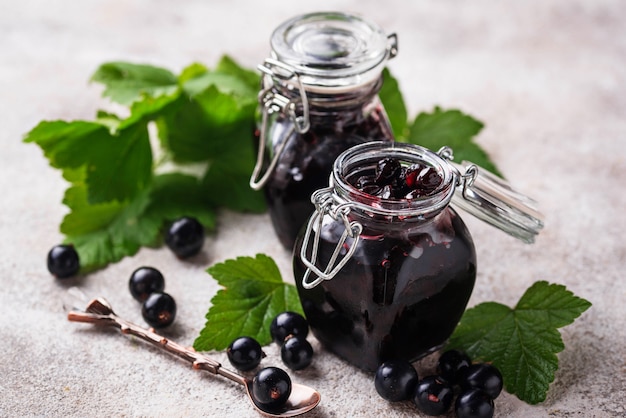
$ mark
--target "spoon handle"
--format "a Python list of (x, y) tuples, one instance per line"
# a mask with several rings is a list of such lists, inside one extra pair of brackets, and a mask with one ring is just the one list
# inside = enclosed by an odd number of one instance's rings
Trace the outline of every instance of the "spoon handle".
[(122, 334), (135, 336), (155, 346), (191, 363), (193, 368), (197, 370), (204, 370), (216, 375), (221, 375), (237, 383), (244, 385), (246, 384), (245, 378), (227, 369), (222, 368), (221, 363), (204, 355), (197, 352), (191, 348), (185, 347), (154, 332), (153, 329), (145, 329), (116, 315), (114, 312), (110, 311), (102, 313), (94, 312), (70, 311), (68, 314), (68, 320), (76, 322), (86, 322), (98, 325), (118, 328)]

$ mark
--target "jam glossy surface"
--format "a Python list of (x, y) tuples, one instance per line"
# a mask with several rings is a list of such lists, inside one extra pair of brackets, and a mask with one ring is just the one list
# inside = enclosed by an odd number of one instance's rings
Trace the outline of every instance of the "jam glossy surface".
[(272, 125), (270, 136), (274, 146), (283, 141), (288, 141), (280, 157), (275, 170), (264, 188), (268, 209), (276, 234), (285, 248), (291, 250), (299, 231), (314, 210), (310, 195), (316, 190), (327, 186), (333, 164), (337, 156), (350, 147), (372, 140), (392, 140), (393, 136), (385, 112), (377, 101), (372, 109), (363, 108), (347, 111), (312, 113), (311, 118), (311, 126), (308, 132), (302, 134), (292, 133), (288, 138), (284, 138), (292, 123), (283, 117), (277, 119)]
[[(358, 219), (364, 226), (356, 252), (334, 278), (323, 282), (312, 289), (304, 289), (301, 283), (305, 270), (299, 256), (302, 243), (302, 237), (295, 243), (294, 274), (303, 308), (313, 333), (328, 349), (349, 362), (363, 369), (373, 371), (384, 361), (397, 358), (413, 361), (440, 347), (452, 333), (463, 313), (473, 289), (476, 272), (476, 260), (473, 242), (464, 223), (454, 210), (448, 207), (428, 221), (402, 222), (401, 226), (382, 220)], [(327, 215), (322, 228), (319, 244), (319, 259), (322, 267), (329, 258), (343, 230), (343, 223), (332, 220)]]

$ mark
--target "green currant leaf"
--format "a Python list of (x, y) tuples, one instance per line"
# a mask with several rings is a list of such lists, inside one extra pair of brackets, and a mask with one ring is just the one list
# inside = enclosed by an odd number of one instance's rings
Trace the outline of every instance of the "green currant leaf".
[(201, 93), (194, 96), (192, 100), (183, 95), (165, 111), (157, 121), (159, 137), (163, 146), (170, 152), (175, 161), (182, 162), (197, 162), (220, 157), (221, 153), (232, 151), (243, 145), (241, 141), (252, 142), (255, 103), (248, 101), (243, 102), (232, 94), (220, 92), (215, 86), (211, 85)]
[(146, 96), (142, 98), (142, 100), (133, 102), (130, 108), (130, 116), (120, 122), (118, 129), (123, 129), (129, 126), (140, 123), (146, 124), (151, 121), (159, 117), (162, 113), (167, 112), (169, 108), (174, 106), (174, 104), (179, 98), (181, 94), (181, 90), (176, 90), (169, 94), (164, 94), (157, 97)]
[(465, 160), (474, 163), (487, 170), (501, 177), (502, 175), (483, 149), (472, 140), (483, 128), (483, 123), (457, 110), (442, 110), (437, 106), (432, 113), (420, 113), (409, 128), (408, 142), (428, 148), (436, 152), (443, 146), (450, 146), (454, 152), (454, 160), (460, 162)]
[(129, 105), (133, 102), (140, 99), (143, 94), (155, 97), (165, 94), (170, 94), (178, 88), (178, 78), (172, 73), (166, 69), (149, 65), (124, 62), (110, 62), (101, 65), (92, 76), (91, 81), (103, 84), (105, 88), (102, 95), (120, 104)]
[(224, 350), (236, 337), (247, 336), (254, 338), (263, 346), (272, 342), (269, 328), (274, 316), (288, 310), (303, 313), (295, 286), (284, 282), (273, 259), (260, 253), (254, 257), (238, 257), (212, 266), (207, 271), (223, 288), (211, 300), (212, 305), (206, 316), (206, 325), (194, 342), (193, 346), (197, 351)]
[(229, 57), (224, 56), (215, 69), (211, 71), (198, 65), (187, 67), (183, 72), (179, 78), (181, 81), (184, 91), (192, 97), (204, 91), (211, 86), (215, 86), (221, 93), (226, 93), (232, 95), (245, 102), (252, 102), (256, 103), (258, 91), (260, 87), (260, 75), (241, 67)]
[(197, 77), (201, 76), (209, 71), (207, 67), (203, 64), (195, 62), (191, 64), (184, 68), (178, 77), (179, 84), (183, 85), (188, 81)]
[(132, 200), (124, 202), (115, 201), (98, 204), (89, 204), (87, 200), (87, 190), (84, 184), (80, 184), (80, 173), (72, 173), (76, 184), (66, 190), (63, 202), (71, 210), (64, 218), (60, 229), (66, 236), (65, 242), (73, 243), (80, 257), (82, 271), (87, 272), (119, 260), (126, 256), (132, 256), (143, 246), (152, 247), (161, 243), (163, 228), (166, 223), (184, 216), (192, 216), (199, 220), (208, 230), (213, 229), (215, 225), (215, 213), (201, 189), (197, 178), (177, 173), (164, 174), (156, 176), (150, 188), (139, 194)]
[(215, 69), (216, 72), (233, 75), (246, 84), (250, 90), (248, 92), (254, 94), (255, 101), (260, 87), (261, 76), (259, 71), (248, 69), (238, 64), (233, 58), (225, 54), (218, 63)]
[(215, 209), (197, 177), (174, 172), (155, 176), (150, 195), (150, 205), (146, 208), (145, 217), (154, 218), (157, 222), (165, 223), (170, 222), (184, 216), (188, 216), (196, 218), (207, 230), (213, 230), (215, 227)]
[(149, 202), (147, 190), (139, 194), (133, 200), (126, 202), (109, 202), (101, 204), (88, 204), (87, 199), (87, 191), (84, 185), (76, 185), (66, 191), (64, 202), (71, 210), (65, 217), (61, 225), (61, 232), (66, 235), (65, 242), (73, 244), (79, 254), (82, 272), (87, 272), (119, 260), (126, 256), (132, 256), (143, 246), (153, 246), (158, 242), (161, 223), (156, 219), (143, 216)]
[(88, 202), (93, 204), (107, 202), (114, 200), (124, 201), (132, 198), (149, 184), (152, 174), (152, 154), (146, 124), (134, 124), (112, 133), (108, 127), (98, 122), (77, 121), (71, 122), (59, 121), (45, 122), (39, 124), (26, 135), (24, 142), (33, 142), (40, 146), (51, 165), (64, 171), (86, 167), (86, 182)]
[(527, 403), (536, 404), (544, 401), (558, 365), (557, 353), (562, 351), (564, 346), (558, 329), (571, 323), (592, 305), (589, 301), (576, 296), (561, 285), (540, 281), (532, 285), (521, 298), (514, 309), (495, 302), (482, 303), (466, 311), (448, 343), (448, 347), (465, 350), (473, 360), (490, 362), (499, 369), (503, 376), (505, 389)]
[(407, 125), (408, 115), (405, 103), (397, 80), (393, 77), (388, 68), (385, 68), (383, 72), (383, 79), (384, 81), (381, 89), (379, 92), (379, 96), (388, 116), (396, 140), (403, 140), (407, 134)]
[(251, 143), (229, 153), (224, 154), (218, 159), (214, 159), (210, 164), (202, 180), (203, 193), (214, 205), (223, 206), (235, 211), (261, 213), (266, 209), (265, 201), (262, 192), (253, 190), (249, 185), (250, 175), (254, 166), (254, 151)]

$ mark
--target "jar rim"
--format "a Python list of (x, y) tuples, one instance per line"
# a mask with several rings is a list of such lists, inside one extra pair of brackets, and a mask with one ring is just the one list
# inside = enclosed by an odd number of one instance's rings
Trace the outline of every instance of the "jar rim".
[[(429, 149), (413, 144), (393, 142), (372, 141), (355, 146), (343, 152), (335, 161), (330, 180), (330, 185), (341, 200), (361, 210), (385, 216), (418, 216), (426, 218), (436, 215), (449, 205), (454, 195), (458, 179), (458, 173), (452, 169), (445, 159)], [(347, 180), (348, 174), (358, 167), (362, 168), (367, 165), (374, 165), (382, 158), (393, 157), (406, 164), (420, 163), (434, 168), (442, 178), (440, 185), (429, 195), (415, 198), (386, 199), (363, 192)]]
[(273, 57), (290, 66), (300, 75), (303, 85), (333, 88), (367, 84), (379, 77), (388, 58), (392, 56), (389, 38), (379, 26), (356, 15), (346, 13), (329, 11), (298, 15), (280, 24), (272, 33), (270, 40)]

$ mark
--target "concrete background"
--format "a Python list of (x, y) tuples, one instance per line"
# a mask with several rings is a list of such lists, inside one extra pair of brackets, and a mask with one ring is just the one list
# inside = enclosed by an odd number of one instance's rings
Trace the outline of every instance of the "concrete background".
[[(113, 59), (162, 65), (176, 72), (196, 60), (212, 66), (224, 52), (251, 68), (267, 57), (269, 34), (282, 21), (299, 13), (331, 9), (359, 13), (399, 36), (400, 55), (389, 64), (400, 84), (412, 116), (435, 107), (458, 108), (485, 122), (485, 127), (478, 139), (507, 177), (520, 189), (537, 198), (546, 217), (546, 227), (535, 246), (527, 246), (470, 217), (464, 217), (474, 235), (479, 261), (478, 281), (470, 305), (491, 300), (513, 305), (527, 287), (539, 279), (563, 284), (595, 305), (572, 325), (561, 330), (566, 347), (559, 356), (560, 367), (545, 403), (532, 407), (505, 393), (496, 401), (496, 416), (529, 417), (609, 417), (626, 415), (626, 333), (625, 329), (626, 203), (626, 3), (620, 0), (504, 1), (300, 1), (296, 2), (120, 0), (68, 1), (0, 0), (0, 232), (0, 311), (2, 315), (0, 369), (0, 416), (5, 417), (215, 417), (258, 417), (245, 400), (240, 387), (223, 380), (189, 370), (188, 366), (139, 342), (66, 321), (62, 302), (73, 284), (88, 296), (106, 296), (120, 315), (142, 324), (140, 310), (127, 291), (128, 276), (139, 265), (153, 265), (165, 273), (168, 289), (179, 304), (177, 323), (166, 335), (184, 344), (191, 344), (203, 326), (205, 313), (218, 286), (204, 271), (211, 264), (238, 256), (263, 252), (275, 258), (286, 280), (291, 280), (290, 255), (278, 245), (266, 215), (220, 214), (217, 234), (208, 237), (202, 256), (190, 263), (180, 263), (167, 249), (149, 250), (68, 284), (58, 283), (45, 269), (46, 252), (63, 238), (57, 228), (67, 209), (60, 202), (66, 185), (58, 172), (50, 168), (37, 146), (21, 144), (22, 136), (43, 119), (92, 119), (96, 110), (108, 104), (99, 97), (100, 87), (86, 83), (99, 64)], [(377, 396), (370, 376), (333, 357), (311, 339), (316, 351), (314, 366), (292, 377), (321, 391), (322, 403), (309, 417), (420, 416), (410, 404), (391, 405)], [(270, 345), (265, 364), (281, 364), (277, 347)], [(224, 352), (213, 357), (228, 364)], [(428, 360), (416, 366), (425, 370)]]

